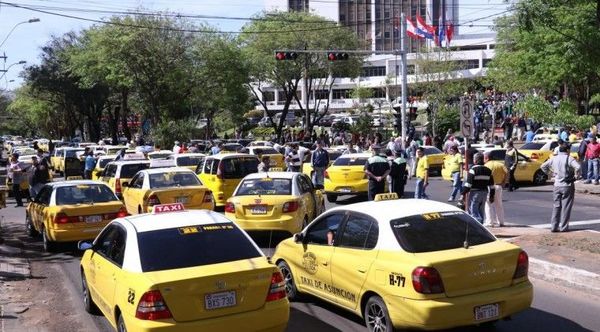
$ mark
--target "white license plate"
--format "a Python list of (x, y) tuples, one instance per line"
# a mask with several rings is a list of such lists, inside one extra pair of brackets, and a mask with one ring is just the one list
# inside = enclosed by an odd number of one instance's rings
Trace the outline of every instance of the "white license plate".
[(252, 206), (250, 210), (252, 214), (266, 214), (267, 212), (267, 207), (265, 206)]
[(208, 310), (236, 306), (236, 291), (228, 291), (226, 292), (215, 293), (205, 294), (205, 308)]
[(339, 192), (348, 193), (353, 191), (349, 188), (339, 188), (338, 190)]
[(96, 215), (92, 216), (86, 216), (84, 219), (86, 223), (97, 223), (102, 221), (102, 216)]
[(475, 319), (476, 321), (485, 320), (496, 318), (499, 316), (499, 304), (495, 303), (497, 304), (489, 304), (475, 307), (474, 310)]
[(179, 203), (186, 204), (188, 202), (188, 198), (187, 196), (183, 196), (181, 197), (176, 197), (175, 199), (175, 203)]

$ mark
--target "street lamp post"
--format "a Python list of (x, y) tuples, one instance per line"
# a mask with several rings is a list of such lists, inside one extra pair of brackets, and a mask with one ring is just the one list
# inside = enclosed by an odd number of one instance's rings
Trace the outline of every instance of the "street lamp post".
[(40, 22), (40, 19), (38, 18), (33, 18), (26, 21), (23, 21), (16, 24), (13, 27), (9, 32), (2, 42), (0, 44), (0, 48), (1, 48), (16, 28), (17, 27), (22, 24), (33, 23)]
[(2, 74), (0, 77), (0, 79), (4, 78), (4, 77), (10, 68), (16, 65), (26, 64), (26, 61), (22, 60), (18, 62), (16, 62), (10, 65), (5, 69), (0, 70), (0, 74), (1, 72)]

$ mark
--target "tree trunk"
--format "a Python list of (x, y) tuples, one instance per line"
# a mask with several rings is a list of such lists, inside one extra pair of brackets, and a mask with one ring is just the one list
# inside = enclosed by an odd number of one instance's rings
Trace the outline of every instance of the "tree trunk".
[[(124, 134), (128, 141), (130, 141), (132, 137), (131, 132), (129, 128), (127, 118), (129, 114), (128, 105), (128, 89), (124, 87), (121, 91), (121, 106), (120, 108), (122, 116), (121, 118), (122, 128)], [(119, 119), (118, 114), (117, 114), (115, 119)], [(118, 133), (116, 139), (117, 141), (117, 145), (118, 143)]]

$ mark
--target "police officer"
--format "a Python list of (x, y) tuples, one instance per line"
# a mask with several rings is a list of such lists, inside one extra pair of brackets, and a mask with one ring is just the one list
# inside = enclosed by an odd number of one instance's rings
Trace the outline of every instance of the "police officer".
[(482, 153), (476, 153), (474, 156), (474, 166), (468, 171), (467, 179), (463, 186), (462, 195), (470, 192), (469, 199), (469, 211), (471, 215), (474, 218), (482, 224), (484, 220), (484, 206), (487, 198), (490, 204), (494, 202), (495, 190), (492, 172), (488, 167), (484, 166), (484, 157)]
[(288, 171), (293, 172), (299, 172), (301, 171), (302, 161), (301, 156), (299, 152), (298, 144), (297, 143), (293, 143), (292, 145), (291, 143), (291, 149), (289, 153), (288, 153), (286, 157), (286, 161), (288, 164)]
[(404, 159), (405, 153), (401, 150), (395, 150), (395, 158), (391, 162), (391, 171), (390, 169), (391, 185), (390, 192), (395, 192), (399, 198), (403, 197), (404, 193), (404, 188), (406, 183), (407, 175), (407, 162), (405, 158)]
[(385, 188), (385, 183), (387, 176), (390, 172), (390, 165), (385, 157), (380, 155), (381, 147), (378, 145), (374, 145), (371, 147), (373, 152), (373, 156), (368, 159), (365, 165), (365, 173), (369, 179), (368, 184), (368, 200), (371, 201), (375, 199), (375, 195), (383, 193)]

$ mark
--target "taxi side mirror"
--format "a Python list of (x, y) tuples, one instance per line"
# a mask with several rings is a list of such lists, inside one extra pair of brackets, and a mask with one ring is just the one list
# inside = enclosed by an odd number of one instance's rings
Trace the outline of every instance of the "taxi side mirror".
[(82, 251), (83, 251), (94, 248), (93, 247), (93, 244), (89, 241), (79, 241), (78, 244), (78, 249)]
[(297, 243), (304, 243), (305, 237), (303, 233), (297, 233), (295, 234), (294, 235), (294, 242)]

